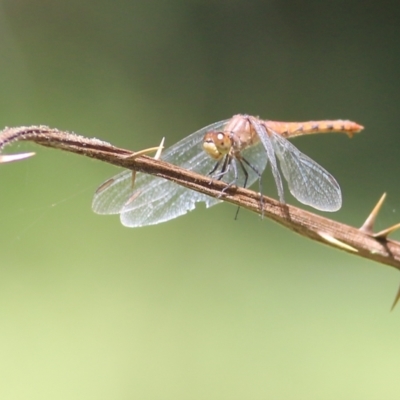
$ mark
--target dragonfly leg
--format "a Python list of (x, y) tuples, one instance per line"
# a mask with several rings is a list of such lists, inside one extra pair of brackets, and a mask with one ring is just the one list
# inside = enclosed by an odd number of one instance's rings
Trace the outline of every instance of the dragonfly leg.
[[(243, 185), (244, 188), (246, 188), (247, 183), (249, 175), (242, 161), (243, 160), (246, 164), (247, 164), (253, 169), (254, 169), (246, 160), (242, 158), (242, 160), (240, 158), (237, 159), (242, 169), (243, 173), (245, 177)], [(240, 210), (240, 206), (238, 206), (237, 209), (234, 219), (236, 220), (238, 219), (238, 215)], [(237, 174), (237, 171), (236, 172)]]
[[(225, 174), (229, 172), (232, 162), (232, 158), (228, 155), (226, 155), (223, 161), (223, 163), (221, 169), (218, 173), (214, 173), (219, 167), (221, 163), (220, 159), (215, 165), (214, 168), (210, 171), (208, 175), (210, 175), (212, 179), (216, 179), (218, 180), (222, 179)], [(234, 169), (235, 175), (235, 180), (222, 190), (220, 195), (217, 197), (220, 198), (227, 188), (228, 189), (237, 179), (237, 173), (236, 169)], [(213, 181), (210, 181), (210, 185), (211, 183)], [(234, 168), (236, 167), (235, 165)]]
[(220, 172), (219, 172), (215, 174), (214, 173), (218, 168), (220, 164), (220, 160), (217, 164), (209, 174), (210, 175), (212, 175), (212, 178), (219, 180), (229, 171), (231, 160), (229, 156), (226, 156), (224, 159)]
[[(214, 175), (215, 172), (219, 167), (221, 163), (221, 160), (219, 160), (219, 162), (218, 160), (213, 168), (213, 169), (206, 175), (211, 177), (211, 180), (209, 181), (209, 185), (211, 185), (212, 181), (213, 178), (219, 179), (219, 174)], [(222, 170), (224, 167), (223, 165)], [(224, 163), (225, 165), (225, 160)]]
[[(264, 206), (262, 190), (262, 176), (260, 172), (248, 161), (244, 158), (242, 158), (242, 161), (251, 168), (258, 177), (259, 186), (260, 198), (260, 203), (261, 213), (262, 219), (264, 215), (263, 214)], [(241, 163), (243, 170), (245, 170), (244, 165)], [(246, 171), (246, 173), (246, 182), (248, 175)], [(246, 184), (243, 186), (246, 187)]]
[(230, 161), (225, 172), (223, 173), (227, 173), (232, 166), (234, 174), (234, 178), (231, 182), (227, 183), (227, 186), (221, 191), (221, 195), (228, 189), (232, 186), (235, 185), (236, 185), (238, 178), (238, 174), (236, 162), (235, 163), (236, 159), (230, 159)]
[(217, 161), (217, 162), (211, 171), (206, 175), (211, 176), (214, 174), (214, 173), (218, 168), (221, 162), (222, 161)]

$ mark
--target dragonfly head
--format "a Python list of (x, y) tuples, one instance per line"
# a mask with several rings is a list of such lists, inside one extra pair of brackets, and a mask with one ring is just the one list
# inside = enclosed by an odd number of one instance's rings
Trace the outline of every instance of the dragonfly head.
[(205, 134), (203, 141), (203, 148), (206, 152), (208, 154), (214, 159), (219, 160), (229, 153), (231, 149), (232, 145), (230, 137), (226, 133), (219, 131), (212, 131)]

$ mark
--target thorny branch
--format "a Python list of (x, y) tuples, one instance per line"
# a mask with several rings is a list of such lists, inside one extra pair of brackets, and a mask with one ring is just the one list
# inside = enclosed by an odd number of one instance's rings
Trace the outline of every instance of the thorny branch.
[[(273, 199), (264, 196), (260, 203), (260, 194), (250, 190), (238, 187), (229, 187), (223, 182), (214, 180), (210, 182), (210, 178), (144, 155), (136, 157), (134, 152), (116, 147), (106, 142), (93, 138), (88, 138), (78, 135), (43, 126), (31, 126), (29, 127), (5, 128), (0, 134), (0, 151), (7, 145), (16, 141), (31, 141), (44, 146), (64, 150), (96, 159), (124, 168), (153, 175), (170, 180), (185, 187), (228, 202), (247, 209), (264, 216), (308, 238), (365, 258), (400, 269), (400, 242), (387, 239), (387, 235), (399, 227), (399, 224), (377, 234), (373, 234), (373, 223), (383, 200), (377, 206), (360, 229), (317, 215), (289, 205), (284, 205)], [(25, 153), (14, 155), (0, 155), (0, 163), (9, 161), (13, 161), (28, 157), (35, 153)], [(399, 291), (393, 307), (400, 297)]]

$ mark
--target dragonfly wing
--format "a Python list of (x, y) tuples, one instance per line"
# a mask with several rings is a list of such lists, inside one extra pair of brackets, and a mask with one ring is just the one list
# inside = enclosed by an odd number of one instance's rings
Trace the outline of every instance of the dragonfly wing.
[[(221, 202), (208, 196), (190, 190), (167, 180), (138, 172), (133, 189), (131, 182), (131, 171), (124, 171), (102, 184), (95, 194), (92, 205), (94, 212), (102, 214), (113, 214), (120, 213), (121, 222), (126, 226), (137, 227), (160, 223), (180, 216), (194, 209), (197, 202), (204, 202), (209, 207)], [(203, 151), (202, 144), (205, 133), (211, 130), (221, 130), (227, 121), (220, 121), (204, 128), (188, 136), (163, 152), (160, 159), (207, 176), (216, 162)]]
[[(207, 208), (218, 203), (221, 201), (191, 190), (170, 181), (160, 178), (152, 178), (150, 183), (145, 186), (139, 186), (133, 195), (134, 199), (125, 206), (121, 211), (120, 218), (123, 225), (130, 227), (137, 227), (157, 224), (163, 222), (173, 219), (195, 209), (197, 202), (204, 202)], [(136, 193), (139, 195), (135, 198)]]
[[(128, 170), (124, 170), (124, 171), (116, 175), (103, 183), (96, 191), (92, 203), (92, 208), (95, 213), (100, 214), (119, 214), (129, 198), (133, 195), (132, 180), (132, 171)], [(140, 180), (140, 174), (137, 175), (137, 180)]]
[(285, 203), (283, 185), (281, 176), (278, 169), (273, 144), (268, 133), (267, 132), (265, 126), (261, 124), (256, 121), (252, 121), (252, 124), (255, 129), (260, 140), (263, 146), (266, 153), (267, 158), (270, 162), (272, 172), (277, 188), (279, 199), (281, 203)]
[(335, 178), (317, 163), (302, 153), (292, 144), (278, 134), (272, 131), (271, 136), (274, 148), (277, 156), (280, 162), (280, 166), (284, 176), (287, 180), (289, 189), (291, 193), (296, 199), (302, 203), (313, 207), (319, 210), (332, 212), (340, 209), (342, 202), (341, 190)]

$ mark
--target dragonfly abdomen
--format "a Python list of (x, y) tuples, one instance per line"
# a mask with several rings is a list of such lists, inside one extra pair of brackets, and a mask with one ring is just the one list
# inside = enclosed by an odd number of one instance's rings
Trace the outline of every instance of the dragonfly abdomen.
[(279, 134), (285, 138), (289, 138), (297, 136), (318, 133), (328, 133), (335, 132), (344, 133), (351, 137), (356, 133), (362, 130), (364, 127), (350, 120), (322, 120), (320, 121), (294, 122), (266, 121), (266, 126)]

